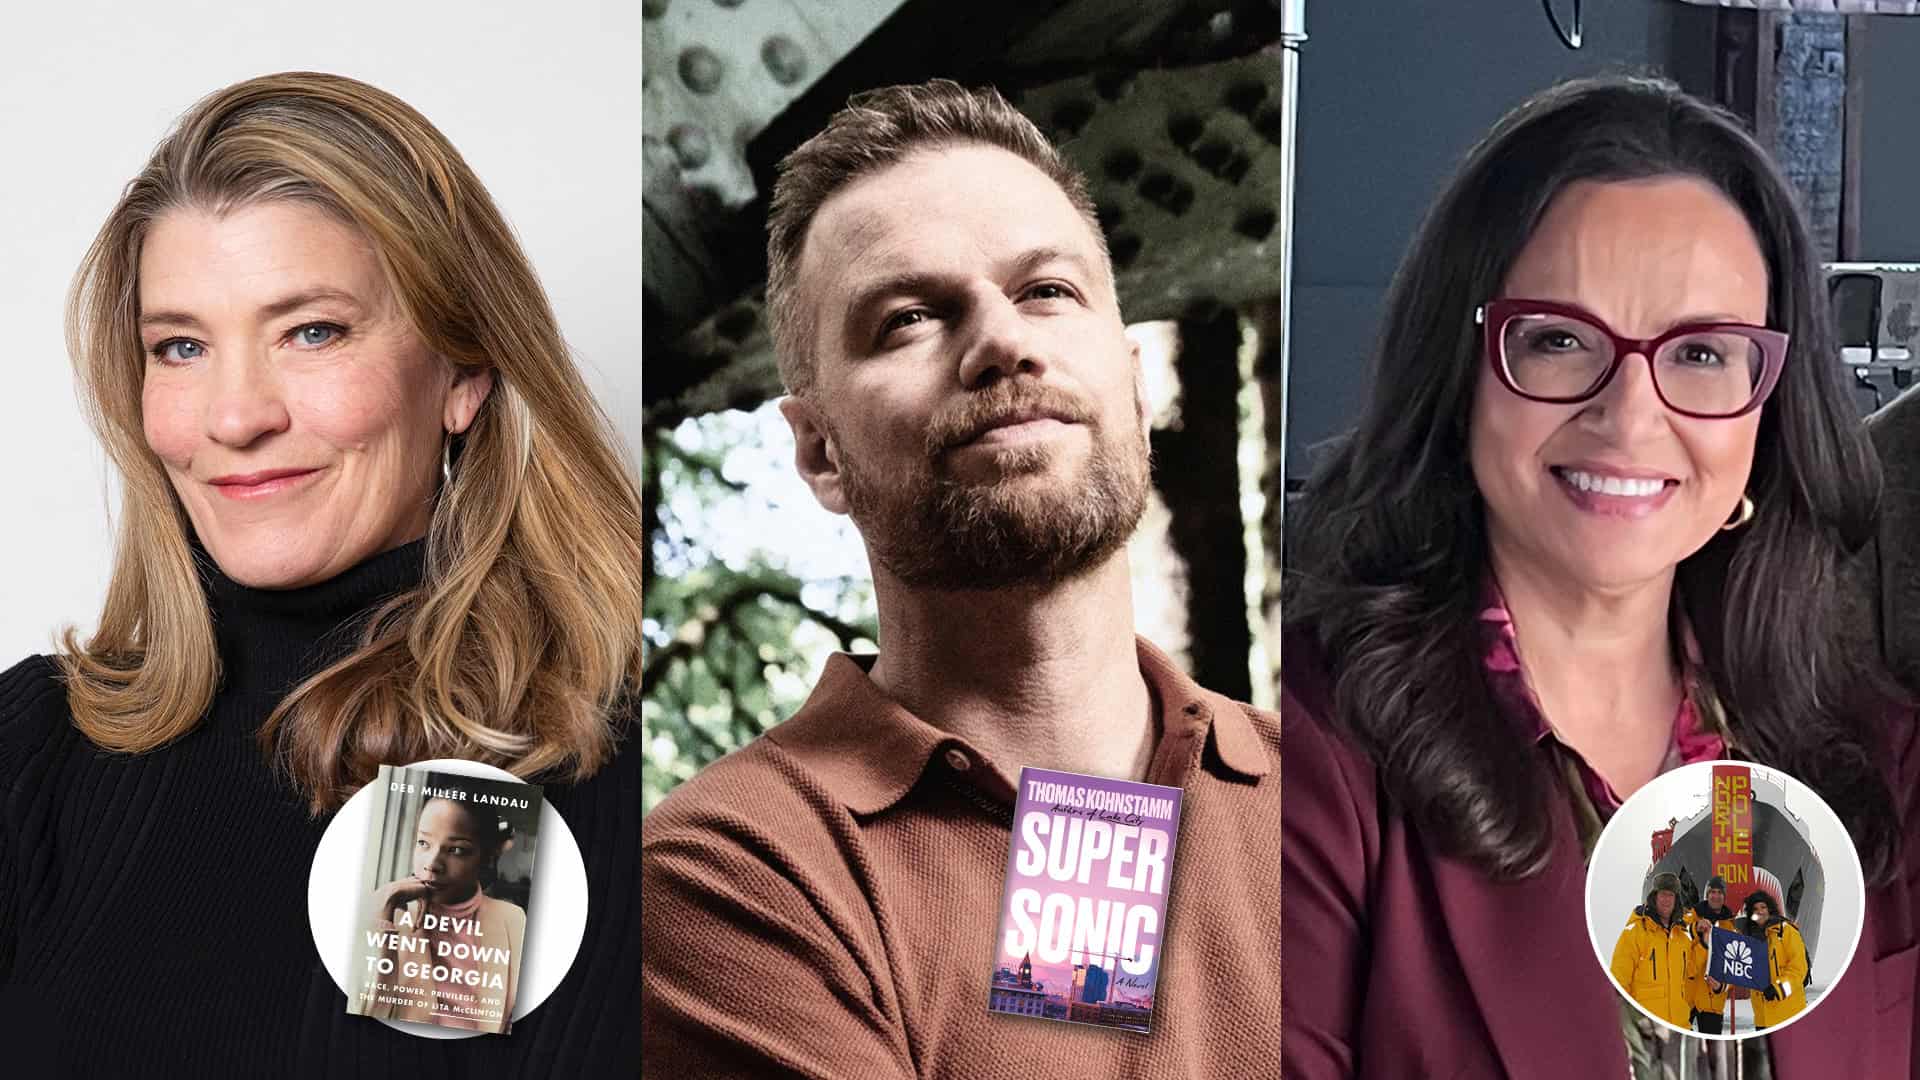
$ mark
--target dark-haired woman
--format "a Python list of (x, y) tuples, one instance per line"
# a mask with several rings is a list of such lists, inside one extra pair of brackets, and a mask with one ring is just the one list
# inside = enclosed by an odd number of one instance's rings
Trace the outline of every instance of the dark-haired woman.
[(1796, 924), (1783, 916), (1774, 917), (1775, 901), (1767, 892), (1757, 890), (1748, 895), (1743, 906), (1746, 919), (1754, 936), (1764, 936), (1768, 945), (1769, 986), (1762, 992), (1752, 995), (1755, 1026), (1763, 1029), (1779, 1025), (1799, 1014), (1806, 1006), (1805, 987), (1809, 969), (1805, 941)]
[(1433, 207), (1386, 302), (1372, 399), (1354, 434), (1321, 467), (1302, 500), (1288, 582), (1283, 696), (1284, 1074), (1289, 1077), (1627, 1075), (1632, 1034), (1582, 924), (1584, 861), (1606, 817), (1641, 784), (1679, 764), (1730, 755), (1766, 762), (1809, 782), (1845, 820), (1876, 888), (1854, 971), (1830, 995), (1848, 999), (1769, 1039), (1775, 1076), (1907, 1075), (1914, 1020), (1913, 994), (1915, 933), (1899, 830), (1913, 818), (1912, 716), (1887, 677), (1841, 634), (1835, 584), (1842, 564), (1870, 533), (1879, 477), (1844, 400), (1808, 232), (1777, 169), (1733, 119), (1660, 81), (1614, 77), (1568, 83), (1539, 95), (1498, 123)]
[[(409, 874), (381, 886), (372, 897), (370, 930), (376, 935), (418, 934), (431, 942), (426, 954), (463, 973), (452, 986), (502, 986), (500, 1017), (461, 1015), (459, 1002), (435, 1003), (442, 984), (423, 969), (410, 972), (403, 962), (395, 965), (403, 974), (392, 980), (409, 1002), (377, 1001), (366, 1015), (500, 1033), (510, 1028), (517, 991), (527, 913), (513, 902), (486, 894), (481, 876), (514, 842), (501, 819), (487, 807), (449, 798), (430, 798), (423, 804), (417, 821)], [(396, 952), (390, 958), (400, 963), (407, 959)]]

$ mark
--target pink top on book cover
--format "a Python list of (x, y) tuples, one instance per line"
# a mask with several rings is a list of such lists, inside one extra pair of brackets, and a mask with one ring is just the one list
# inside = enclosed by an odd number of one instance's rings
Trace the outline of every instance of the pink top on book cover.
[(1166, 904), (1183, 793), (1180, 788), (1027, 767), (1021, 771), (988, 1007), (989, 1011), (1145, 1032), (1150, 1031), (1156, 982), (1164, 949)]

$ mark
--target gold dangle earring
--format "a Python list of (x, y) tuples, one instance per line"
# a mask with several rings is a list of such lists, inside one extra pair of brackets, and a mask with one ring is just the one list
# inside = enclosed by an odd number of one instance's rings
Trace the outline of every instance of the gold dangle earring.
[(1738, 509), (1734, 517), (1720, 527), (1721, 531), (1730, 531), (1740, 528), (1751, 521), (1755, 513), (1755, 507), (1753, 501), (1749, 495), (1743, 493)]
[(443, 488), (451, 485), (451, 455), (450, 451), (452, 436), (451, 431), (443, 434), (442, 472)]

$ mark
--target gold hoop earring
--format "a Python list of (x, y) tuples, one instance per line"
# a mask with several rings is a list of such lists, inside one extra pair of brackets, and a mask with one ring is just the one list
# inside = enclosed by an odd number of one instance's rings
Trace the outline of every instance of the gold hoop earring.
[(1743, 494), (1737, 511), (1734, 517), (1720, 527), (1721, 531), (1730, 531), (1740, 528), (1751, 521), (1755, 513), (1755, 506), (1750, 496)]

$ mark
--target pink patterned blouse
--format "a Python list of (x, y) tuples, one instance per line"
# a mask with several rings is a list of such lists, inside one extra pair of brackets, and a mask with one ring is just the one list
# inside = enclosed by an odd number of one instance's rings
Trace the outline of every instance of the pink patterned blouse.
[[(1624, 800), (1577, 750), (1559, 739), (1528, 681), (1519, 658), (1512, 619), (1499, 586), (1489, 576), (1480, 618), (1486, 644), (1484, 659), (1489, 684), (1497, 702), (1527, 730), (1537, 745), (1552, 740), (1566, 751), (1575, 762), (1586, 792), (1602, 819), (1611, 816)], [(1723, 757), (1726, 747), (1720, 735), (1702, 723), (1693, 701), (1694, 676), (1690, 667), (1684, 677), (1689, 691), (1683, 695), (1673, 726), (1671, 741), (1659, 771), (1663, 773), (1681, 765)], [(1694, 651), (1690, 629), (1687, 634), (1690, 655)]]

